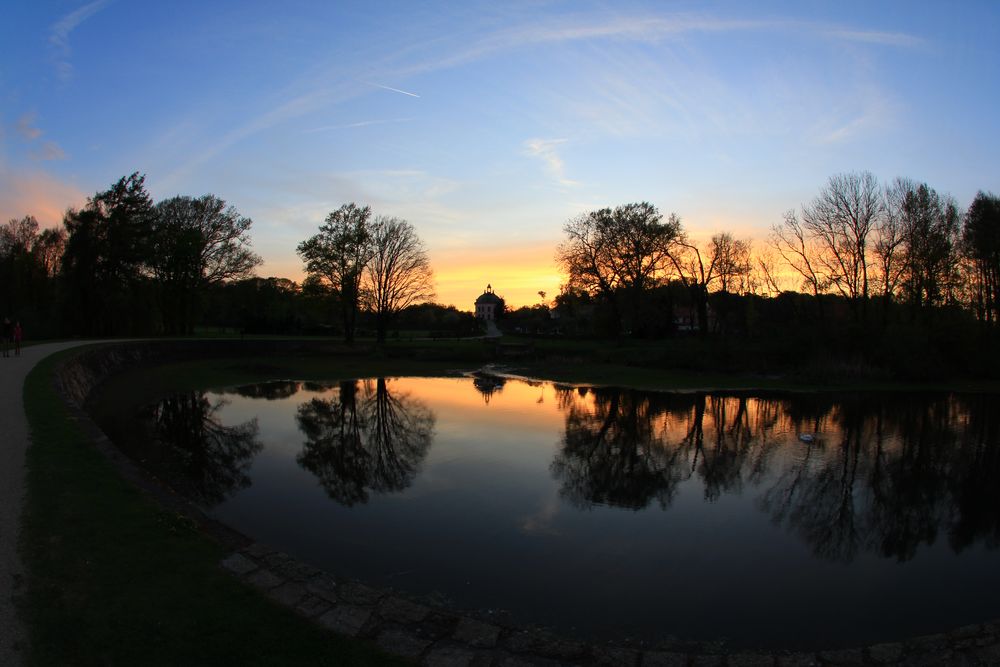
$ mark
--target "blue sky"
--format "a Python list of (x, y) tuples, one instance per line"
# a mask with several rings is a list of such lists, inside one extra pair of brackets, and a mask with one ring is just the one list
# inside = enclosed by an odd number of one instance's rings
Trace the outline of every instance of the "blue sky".
[(783, 212), (811, 199), (832, 173), (867, 169), (883, 180), (905, 175), (955, 196), (964, 208), (979, 189), (1000, 191), (1000, 3), (838, 2), (648, 2), (401, 3), (32, 1), (5, 6), (0, 36), (0, 216), (34, 215), (45, 224), (57, 224), (62, 211), (134, 170), (144, 172), (153, 198), (214, 193), (254, 219), (254, 246), (266, 259), (261, 274), (301, 277), (295, 245), (313, 233), (329, 211), (350, 200), (370, 204), (377, 212), (409, 219), (424, 239), (437, 273), (439, 300), (466, 308), (488, 281), (517, 305), (536, 302), (538, 289), (554, 295), (560, 282), (552, 258), (567, 219), (586, 210), (645, 199), (679, 216), (695, 238), (726, 229), (761, 243)]

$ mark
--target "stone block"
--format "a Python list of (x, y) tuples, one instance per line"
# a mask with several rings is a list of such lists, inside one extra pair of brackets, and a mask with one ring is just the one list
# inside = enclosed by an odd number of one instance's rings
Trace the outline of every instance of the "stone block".
[(247, 576), (246, 581), (258, 588), (262, 590), (269, 590), (285, 583), (285, 580), (269, 570), (264, 568), (260, 568)]
[(486, 648), (492, 648), (496, 646), (500, 633), (500, 627), (467, 618), (461, 618), (452, 637), (457, 641), (473, 647)]
[(842, 649), (840, 650), (833, 650), (820, 652), (819, 656), (825, 664), (850, 667), (858, 665), (864, 665), (865, 661), (863, 651), (859, 649)]
[(388, 628), (379, 633), (376, 639), (376, 644), (384, 651), (391, 654), (412, 659), (419, 658), (431, 645), (431, 641), (414, 636), (404, 628)]
[(330, 603), (336, 603), (338, 600), (336, 592), (337, 588), (336, 581), (328, 575), (321, 575), (316, 577), (311, 578), (305, 585), (306, 590), (310, 593), (325, 600)]
[(805, 653), (784, 653), (776, 656), (776, 660), (778, 667), (817, 667), (820, 663), (816, 655)]
[(528, 653), (565, 661), (571, 661), (579, 659), (586, 655), (587, 647), (580, 642), (569, 640), (537, 630), (527, 630), (512, 634), (506, 641), (506, 647), (514, 653)]
[(634, 667), (639, 664), (640, 652), (636, 650), (610, 646), (595, 646), (590, 650), (593, 657), (593, 663), (601, 667)]
[(741, 652), (729, 655), (727, 661), (728, 667), (772, 667), (776, 664), (774, 656), (770, 654), (751, 652)]
[(256, 542), (243, 549), (243, 552), (249, 556), (256, 559), (260, 559), (271, 554), (276, 553), (275, 550), (263, 544)]
[(457, 645), (447, 645), (433, 648), (423, 661), (424, 667), (473, 667), (477, 657), (475, 652), (468, 648)]
[(641, 661), (641, 667), (687, 667), (688, 663), (688, 659), (686, 655), (682, 653), (667, 651), (647, 651), (642, 654)]
[(296, 605), (295, 610), (302, 615), (312, 619), (326, 612), (331, 608), (331, 604), (323, 598), (313, 595), (307, 593), (305, 597)]
[(954, 665), (965, 664), (956, 662), (954, 652), (949, 649), (936, 649), (911, 655), (901, 662), (908, 667), (934, 667), (942, 665)]
[(257, 563), (244, 555), (240, 553), (233, 553), (221, 562), (223, 568), (239, 576), (243, 576), (257, 569), (258, 567)]
[(408, 624), (419, 623), (427, 618), (431, 611), (428, 607), (411, 602), (404, 599), (390, 596), (382, 599), (378, 607), (378, 612), (381, 617), (386, 620), (404, 624)]
[(889, 664), (897, 662), (902, 658), (904, 651), (903, 645), (898, 643), (883, 643), (868, 647), (867, 651), (871, 660), (880, 664)]
[(351, 604), (375, 606), (386, 593), (380, 590), (355, 582), (348, 582), (338, 585), (338, 596), (343, 600)]
[(980, 648), (970, 653), (970, 655), (977, 659), (981, 664), (990, 665), (1000, 665), (1000, 644), (993, 644), (993, 645)]
[(345, 604), (340, 604), (319, 616), (318, 621), (321, 626), (339, 634), (351, 637), (357, 637), (362, 633), (373, 613), (371, 608)]
[(271, 589), (267, 593), (268, 597), (280, 604), (289, 607), (293, 607), (299, 603), (307, 593), (304, 587), (299, 583), (292, 581), (286, 581), (285, 583)]

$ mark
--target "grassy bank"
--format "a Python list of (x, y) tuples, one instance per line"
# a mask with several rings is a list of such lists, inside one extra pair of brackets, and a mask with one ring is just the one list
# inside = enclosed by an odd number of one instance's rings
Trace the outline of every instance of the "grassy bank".
[(335, 637), (299, 619), (228, 576), (216, 565), (224, 555), (223, 548), (190, 527), (185, 519), (165, 512), (120, 478), (108, 462), (87, 443), (51, 386), (51, 375), (59, 357), (50, 357), (32, 371), (25, 383), (25, 402), (33, 440), (27, 454), (28, 476), (20, 551), (28, 573), (22, 604), (28, 628), (29, 665), (371, 665), (396, 663), (364, 644)]

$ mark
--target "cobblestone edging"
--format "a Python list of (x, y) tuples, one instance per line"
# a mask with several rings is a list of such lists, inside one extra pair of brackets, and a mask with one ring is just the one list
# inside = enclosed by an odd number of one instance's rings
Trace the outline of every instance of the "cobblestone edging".
[(297, 342), (284, 346), (279, 342), (245, 346), (224, 342), (165, 342), (122, 343), (89, 350), (66, 361), (56, 372), (54, 382), (72, 415), (97, 447), (127, 479), (168, 508), (188, 515), (203, 529), (234, 550), (220, 566), (273, 600), (335, 633), (374, 642), (381, 650), (429, 667), (607, 666), (638, 667), (697, 667), (906, 666), (958, 665), (969, 666), (1000, 666), (1000, 620), (965, 627), (949, 632), (854, 649), (807, 652), (728, 651), (716, 644), (665, 642), (653, 648), (589, 643), (560, 637), (538, 628), (522, 627), (484, 615), (424, 604), (393, 592), (338, 578), (260, 544), (206, 517), (197, 507), (174, 494), (137, 467), (113, 445), (81, 407), (92, 390), (106, 378), (138, 363), (204, 356), (233, 356), (278, 351), (308, 354), (320, 350)]
[(711, 645), (676, 644), (647, 649), (595, 644), (565, 639), (536, 628), (520, 628), (444, 608), (419, 603), (389, 591), (339, 579), (256, 542), (222, 560), (221, 566), (278, 603), (330, 630), (347, 637), (370, 639), (384, 651), (430, 667), (516, 667), (524, 665), (552, 666), (563, 665), (641, 667), (794, 667), (814, 665), (861, 666), (1000, 665), (1000, 622), (972, 625), (944, 634), (931, 635), (897, 643), (887, 643), (856, 649), (809, 652), (727, 652)]

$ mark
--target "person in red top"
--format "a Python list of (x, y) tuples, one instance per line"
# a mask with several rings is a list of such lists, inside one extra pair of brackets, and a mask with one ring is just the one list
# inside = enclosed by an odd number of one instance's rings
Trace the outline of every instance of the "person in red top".
[(13, 338), (15, 350), (15, 356), (19, 356), (21, 349), (21, 341), (23, 337), (23, 333), (22, 328), (19, 321), (17, 321), (14, 326), (13, 333)]

